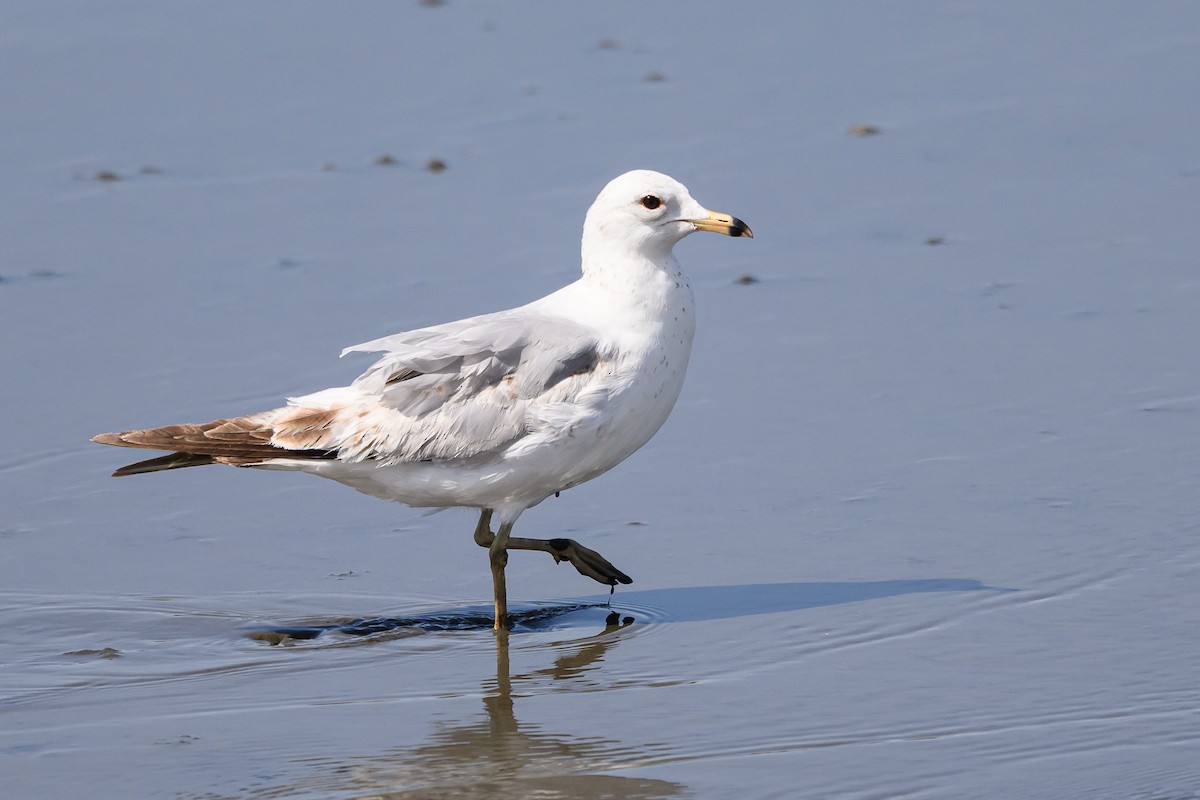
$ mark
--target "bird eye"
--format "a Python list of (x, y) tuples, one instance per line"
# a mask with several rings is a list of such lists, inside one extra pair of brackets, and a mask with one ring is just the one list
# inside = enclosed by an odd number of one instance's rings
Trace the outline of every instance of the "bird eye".
[(660, 207), (663, 201), (659, 197), (652, 195), (647, 195), (641, 198), (640, 203), (643, 207), (649, 210), (654, 210)]

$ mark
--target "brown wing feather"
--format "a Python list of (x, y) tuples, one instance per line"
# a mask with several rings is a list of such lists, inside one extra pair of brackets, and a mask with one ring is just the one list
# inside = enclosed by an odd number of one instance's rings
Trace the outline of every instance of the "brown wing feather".
[[(274, 458), (327, 459), (336, 457), (336, 452), (321, 447), (320, 443), (327, 438), (328, 415), (309, 413), (288, 415), (287, 426), (269, 423), (260, 415), (218, 420), (201, 424), (184, 424), (98, 435), (91, 440), (103, 444), (137, 448), (173, 451), (172, 455), (130, 465), (113, 474), (119, 476), (214, 463), (220, 463), (244, 466), (261, 463)], [(271, 439), (278, 432), (287, 434), (287, 443), (298, 445), (294, 450), (272, 444)], [(277, 425), (286, 429), (279, 432)]]

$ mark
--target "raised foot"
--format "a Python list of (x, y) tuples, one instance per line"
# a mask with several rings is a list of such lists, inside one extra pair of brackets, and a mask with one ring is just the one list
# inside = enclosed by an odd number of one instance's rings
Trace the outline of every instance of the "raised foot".
[(571, 563), (579, 573), (608, 586), (614, 586), (618, 583), (631, 585), (632, 579), (613, 565), (597, 552), (571, 539), (555, 538), (547, 540), (548, 550), (557, 563), (565, 560)]
[(548, 553), (558, 562), (565, 560), (571, 563), (579, 573), (607, 586), (633, 583), (631, 578), (598, 553), (572, 539), (563, 538), (539, 539), (516, 537), (509, 535), (512, 525), (502, 526), (499, 535), (490, 530), (491, 510), (483, 508), (474, 535), (475, 543), (491, 550), (493, 575), (496, 588), (497, 614), (499, 618), (504, 590), (504, 563), (506, 550), (544, 551)]

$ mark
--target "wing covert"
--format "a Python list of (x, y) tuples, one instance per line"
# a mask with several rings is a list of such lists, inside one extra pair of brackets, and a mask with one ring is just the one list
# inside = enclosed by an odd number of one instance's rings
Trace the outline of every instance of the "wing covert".
[[(340, 459), (373, 460), (385, 463), (462, 458), (496, 453), (544, 423), (547, 405), (568, 403), (579, 394), (602, 359), (599, 344), (587, 328), (566, 319), (522, 309), (395, 335), (348, 348), (342, 353), (385, 350), (385, 354), (352, 383), (349, 394), (329, 398), (338, 404), (335, 434)], [(293, 401), (297, 405), (306, 405), (321, 398), (322, 393)], [(570, 417), (568, 409), (559, 409), (556, 418)]]

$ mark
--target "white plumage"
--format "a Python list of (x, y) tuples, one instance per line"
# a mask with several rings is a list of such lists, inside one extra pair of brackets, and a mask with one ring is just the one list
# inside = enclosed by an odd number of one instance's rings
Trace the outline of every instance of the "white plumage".
[[(269, 469), (300, 470), (341, 482), (368, 494), (420, 507), (466, 506), (484, 510), (480, 525), (489, 534), (492, 513), (500, 524), (502, 541), (522, 512), (553, 494), (606, 472), (645, 444), (666, 420), (683, 385), (695, 327), (694, 294), (671, 251), (675, 243), (697, 229), (751, 237), (749, 229), (736, 218), (705, 211), (679, 182), (659, 173), (641, 170), (622, 175), (606, 185), (585, 217), (580, 280), (523, 307), (394, 335), (348, 348), (344, 352), (383, 352), (382, 357), (352, 384), (295, 398), (282, 408), (202, 425), (179, 425), (95, 437), (102, 443), (170, 450), (177, 454), (124, 468), (118, 475), (218, 462)], [(497, 588), (498, 626), (503, 611)], [(616, 583), (608, 573), (596, 580)]]

